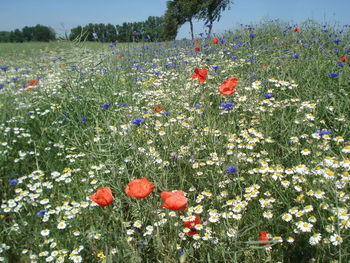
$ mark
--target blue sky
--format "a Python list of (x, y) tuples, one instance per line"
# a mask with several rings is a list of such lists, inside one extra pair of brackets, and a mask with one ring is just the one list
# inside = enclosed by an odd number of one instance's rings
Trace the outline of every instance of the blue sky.
[[(1, 11), (0, 16), (0, 31), (8, 31), (23, 27), (27, 25), (32, 26), (39, 24), (50, 26), (57, 32), (62, 34), (65, 30), (69, 32), (69, 29), (78, 25), (84, 25), (90, 23), (103, 23), (120, 24), (124, 22), (130, 22), (143, 21), (149, 16), (161, 16), (164, 12), (166, 8), (166, 0), (11, 0), (0, 0)], [(240, 24), (256, 23), (264, 19), (281, 19), (288, 22), (299, 23), (309, 18), (313, 19), (322, 23), (326, 22), (330, 24), (350, 24), (350, 0), (296, 0), (292, 1), (282, 0), (235, 0), (230, 10), (224, 12), (220, 21), (215, 23), (213, 27), (213, 33), (219, 33), (231, 29)], [(178, 38), (190, 37), (189, 32), (189, 25), (185, 24), (179, 29)], [(195, 33), (197, 34), (204, 31), (203, 21), (199, 21), (195, 23)]]

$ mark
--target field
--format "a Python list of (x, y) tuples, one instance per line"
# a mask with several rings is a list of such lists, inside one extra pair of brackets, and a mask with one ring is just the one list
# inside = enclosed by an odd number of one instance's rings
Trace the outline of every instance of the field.
[(0, 262), (214, 262), (350, 262), (350, 174), (350, 27), (323, 26), (309, 21), (297, 26), (272, 22), (262, 23), (253, 27), (245, 26), (215, 37), (163, 43), (84, 43), (72, 42), (0, 44), (0, 156), (1, 210)]

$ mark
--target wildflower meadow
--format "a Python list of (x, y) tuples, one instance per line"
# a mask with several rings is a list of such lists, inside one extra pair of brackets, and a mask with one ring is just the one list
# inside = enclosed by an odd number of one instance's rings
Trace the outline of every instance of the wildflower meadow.
[(271, 21), (238, 28), (223, 34), (173, 42), (149, 43), (101, 43), (60, 41), (47, 43), (0, 44), (0, 156), (1, 210), (0, 262), (114, 262), (248, 262), (350, 262), (350, 174), (350, 26), (321, 25), (310, 21), (295, 25)]

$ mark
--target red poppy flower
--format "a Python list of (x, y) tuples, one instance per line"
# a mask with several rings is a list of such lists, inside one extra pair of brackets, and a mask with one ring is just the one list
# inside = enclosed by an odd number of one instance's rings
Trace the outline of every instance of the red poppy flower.
[(161, 197), (164, 201), (164, 202), (160, 207), (160, 208), (164, 207), (171, 210), (182, 210), (184, 211), (187, 207), (187, 201), (188, 199), (184, 196), (184, 192), (180, 190), (178, 190), (174, 192), (163, 192), (161, 193)]
[[(264, 232), (260, 232), (259, 241), (268, 241), (268, 239), (267, 232), (263, 231)], [(269, 244), (270, 243), (261, 243), (262, 246), (265, 246)]]
[(31, 80), (25, 87), (26, 88), (30, 87), (35, 86), (39, 83), (39, 79), (33, 79), (35, 80)]
[(190, 230), (187, 234), (192, 236), (193, 235), (200, 233), (198, 232), (200, 231), (195, 228), (195, 227), (197, 224), (201, 224), (201, 221), (199, 217), (197, 216), (194, 217), (196, 218), (192, 221), (188, 221), (184, 222), (184, 226), (185, 228), (189, 228)]
[(300, 31), (300, 27), (297, 27), (297, 26), (293, 28), (294, 33), (295, 32)]
[(126, 187), (125, 192), (127, 196), (137, 198), (144, 198), (148, 196), (154, 189), (155, 185), (151, 182), (149, 182), (148, 178), (142, 178), (140, 179), (136, 179), (128, 183), (128, 184)]
[(196, 78), (199, 79), (199, 80), (202, 84), (206, 79), (207, 74), (208, 70), (209, 69), (204, 68), (199, 70), (197, 67), (194, 71), (195, 73), (192, 77), (192, 79)]
[(212, 43), (214, 44), (218, 44), (219, 43), (219, 39), (220, 38), (216, 37), (212, 39)]
[(235, 91), (236, 86), (238, 81), (238, 78), (236, 78), (232, 77), (224, 81), (221, 86), (220, 90), (220, 94), (227, 95), (232, 95)]
[(157, 105), (153, 107), (153, 110), (158, 113), (159, 112), (163, 111), (164, 109), (161, 105)]
[(198, 46), (197, 46), (193, 49), (197, 52), (201, 51), (201, 48)]
[(111, 189), (108, 187), (104, 187), (106, 188), (98, 188), (95, 194), (92, 195), (88, 197), (90, 199), (96, 203), (100, 206), (104, 207), (112, 203), (114, 199)]
[(338, 59), (342, 62), (348, 63), (349, 61), (346, 56), (343, 56)]

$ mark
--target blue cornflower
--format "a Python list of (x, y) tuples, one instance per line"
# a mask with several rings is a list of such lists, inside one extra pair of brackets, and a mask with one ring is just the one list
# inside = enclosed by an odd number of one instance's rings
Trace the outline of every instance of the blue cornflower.
[(13, 186), (17, 184), (18, 182), (18, 180), (16, 179), (11, 179), (10, 181), (9, 179), (8, 185)]
[(36, 215), (41, 217), (44, 216), (47, 211), (45, 210), (41, 210), (37, 212)]
[(142, 118), (137, 118), (133, 120), (132, 123), (132, 124), (137, 125), (139, 125), (144, 122), (144, 119)]
[(266, 99), (269, 99), (273, 97), (273, 94), (271, 93), (266, 93), (265, 96)]
[(123, 107), (127, 107), (129, 105), (125, 103), (123, 103), (119, 106)]
[(225, 109), (227, 110), (232, 108), (233, 106), (234, 108), (234, 104), (232, 103), (221, 103), (221, 105), (220, 106)]
[(245, 61), (250, 62), (256, 60), (256, 58), (250, 58)]
[(79, 121), (83, 123), (86, 123), (87, 122), (87, 118), (86, 117), (83, 117), (79, 118)]
[(238, 58), (237, 56), (233, 56), (230, 58), (234, 60)]
[(334, 38), (333, 43), (337, 44), (343, 41), (339, 39), (335, 39)]
[(250, 38), (254, 38), (255, 36), (255, 34), (254, 33), (250, 33), (249, 36)]
[(161, 115), (164, 116), (169, 116), (170, 114), (170, 112), (162, 112)]
[(321, 130), (319, 129), (314, 132), (315, 133), (321, 135), (319, 136), (334, 134), (334, 131), (330, 130), (323, 129)]
[(236, 166), (229, 166), (229, 167), (225, 169), (225, 171), (231, 174), (233, 174), (237, 172), (238, 170)]
[(194, 109), (195, 107), (196, 109), (201, 107), (201, 104), (198, 103), (194, 105)]
[(0, 70), (5, 71), (10, 67), (7, 66), (3, 66), (5, 67), (0, 67)]
[(328, 76), (333, 77), (338, 77), (339, 75), (340, 74), (336, 73), (330, 72), (332, 73), (328, 73)]
[(215, 65), (211, 67), (216, 71), (219, 67), (220, 66)]
[(294, 59), (298, 59), (301, 55), (297, 53), (295, 54), (293, 54), (292, 57)]
[(259, 48), (264, 49), (268, 49), (270, 47), (266, 46), (262, 46)]
[(110, 104), (106, 103), (108, 104), (101, 104), (100, 106), (102, 110), (105, 110), (109, 108), (110, 106)]
[(347, 64), (346, 63), (346, 62), (340, 62), (339, 61), (338, 66), (342, 67)]
[(3, 89), (4, 87), (4, 85), (2, 84), (0, 84), (0, 89)]
[(110, 47), (115, 47), (116, 46), (116, 42), (112, 42), (109, 46)]

